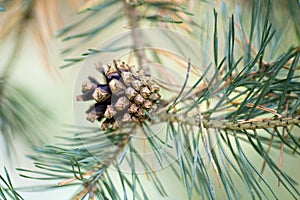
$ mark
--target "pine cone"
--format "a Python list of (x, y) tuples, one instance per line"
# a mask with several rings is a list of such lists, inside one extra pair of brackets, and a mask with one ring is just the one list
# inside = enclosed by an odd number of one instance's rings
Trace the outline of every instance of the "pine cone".
[(160, 98), (159, 88), (150, 77), (144, 75), (143, 71), (138, 69), (133, 65), (129, 65), (119, 61), (114, 61), (114, 64), (100, 65), (96, 67), (98, 71), (106, 77), (106, 84), (100, 84), (92, 77), (88, 77), (89, 81), (84, 82), (82, 85), (82, 95), (77, 96), (77, 101), (83, 101), (94, 100), (95, 104), (90, 107), (87, 111), (87, 120), (94, 122), (95, 120), (102, 121), (101, 129), (106, 130), (110, 128), (117, 129), (121, 124), (122, 126), (126, 123), (141, 123), (148, 119), (149, 119), (145, 112), (150, 112), (153, 108), (157, 107), (157, 104)]

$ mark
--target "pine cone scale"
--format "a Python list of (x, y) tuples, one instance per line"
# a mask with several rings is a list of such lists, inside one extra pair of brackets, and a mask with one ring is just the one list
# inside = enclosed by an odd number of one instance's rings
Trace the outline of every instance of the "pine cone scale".
[(101, 84), (97, 83), (96, 79), (92, 77), (88, 77), (89, 81), (84, 82), (82, 85), (82, 95), (77, 96), (77, 101), (83, 101), (94, 100), (95, 104), (91, 108), (87, 110), (87, 120), (92, 122), (96, 121), (102, 121), (101, 127), (103, 130), (119, 128), (123, 123), (135, 123), (139, 124), (148, 119), (147, 115), (144, 113), (150, 111), (157, 106), (158, 101), (161, 97), (159, 93), (159, 86), (155, 84), (152, 78), (144, 75), (143, 71), (132, 65), (127, 64), (124, 62), (114, 60), (112, 65), (109, 64), (105, 65), (97, 64), (97, 70), (104, 76), (107, 83), (105, 84)]

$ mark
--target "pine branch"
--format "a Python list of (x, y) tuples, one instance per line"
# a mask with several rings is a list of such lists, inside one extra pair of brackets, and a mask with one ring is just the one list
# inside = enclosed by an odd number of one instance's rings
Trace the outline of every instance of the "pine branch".
[[(18, 46), (17, 50), (20, 51), (22, 46), (22, 42), (20, 40), (21, 37), (26, 34), (26, 31), (29, 30), (36, 36), (34, 40), (39, 46), (44, 65), (49, 73), (50, 74), (52, 73), (56, 75), (57, 71), (51, 67), (54, 63), (52, 57), (50, 49), (53, 43), (52, 36), (54, 30), (58, 28), (60, 23), (60, 17), (57, 8), (58, 4), (57, 0), (41, 3), (40, 1), (30, 0), (18, 0), (16, 1), (6, 1), (2, 3), (6, 6), (7, 11), (3, 15), (4, 19), (1, 24), (2, 28), (0, 31), (0, 38), (1, 40), (0, 45), (3, 46), (5, 42), (10, 40), (10, 37), (14, 38), (13, 45)], [(19, 58), (12, 51), (10, 56), (15, 56), (15, 59)], [(51, 15), (46, 14), (51, 12)], [(49, 12), (45, 12), (46, 10)]]
[[(11, 153), (13, 149), (14, 136), (24, 139), (27, 144), (36, 144), (42, 141), (42, 137), (40, 134), (41, 125), (46, 123), (50, 118), (49, 112), (39, 106), (34, 101), (30, 95), (22, 89), (18, 87), (12, 86), (9, 81), (12, 74), (16, 65), (15, 63), (21, 51), (24, 38), (24, 33), (29, 22), (27, 17), (23, 17), (20, 23), (14, 31), (16, 31), (16, 38), (13, 49), (7, 62), (3, 67), (5, 67), (0, 77), (0, 125), (0, 132), (3, 136), (5, 140), (6, 147), (8, 154), (12, 154)], [(29, 4), (27, 9), (24, 11), (25, 15), (30, 15), (31, 11), (31, 4)], [(40, 122), (39, 127), (35, 124), (32, 123), (32, 121)]]
[[(127, 18), (129, 22), (129, 30), (132, 37), (132, 43), (130, 48), (137, 54), (137, 59), (140, 67), (145, 66), (145, 72), (148, 76), (150, 72), (147, 66), (149, 62), (148, 58), (145, 55), (144, 48), (148, 46), (145, 43), (146, 38), (141, 33), (141, 20), (151, 21), (153, 23), (158, 24), (163, 21), (167, 24), (178, 24), (178, 21), (172, 19), (171, 15), (178, 15), (181, 21), (186, 21), (191, 24), (195, 25), (195, 22), (189, 20), (188, 16), (193, 15), (189, 12), (187, 12), (185, 8), (176, 2), (169, 2), (168, 0), (160, 2), (153, 1), (151, 0), (134, 2), (125, 0), (123, 1), (118, 1), (115, 0), (111, 1), (96, 1), (92, 3), (87, 2), (88, 5), (83, 6), (84, 10), (80, 10), (79, 14), (88, 12), (89, 14), (82, 19), (58, 31), (57, 36), (62, 37), (67, 34), (71, 34), (61, 40), (68, 41), (76, 38), (82, 40), (78, 43), (81, 44), (93, 39), (105, 29), (110, 29), (117, 21), (121, 21), (122, 19)], [(104, 17), (105, 21), (95, 25), (95, 28), (84, 30), (81, 34), (71, 32), (76, 28), (83, 26), (85, 22), (94, 16), (105, 12), (112, 7), (121, 9), (111, 16)], [(103, 53), (103, 49), (89, 49), (89, 53), (83, 53), (81, 57), (73, 58), (65, 58), (64, 60), (68, 63), (60, 67), (63, 68), (68, 67), (87, 59), (92, 55)], [(118, 52), (123, 47), (119, 47), (117, 39), (112, 38), (111, 46), (116, 46), (115, 50), (109, 50), (113, 52)], [(76, 45), (67, 49), (62, 53), (66, 54), (72, 52), (77, 45)], [(190, 34), (192, 34), (188, 26), (186, 25), (182, 27), (185, 31), (188, 29)], [(159, 15), (155, 12), (161, 12), (165, 14), (158, 17), (154, 17)]]
[[(7, 170), (8, 169), (4, 168), (6, 177), (6, 180), (1, 174), (0, 177), (0, 195), (1, 199), (6, 200), (23, 200), (23, 198), (18, 194), (13, 186)], [(4, 187), (1, 185), (4, 184)]]
[(27, 145), (39, 144), (44, 141), (45, 137), (41, 133), (45, 124), (50, 120), (51, 116), (47, 110), (39, 106), (32, 96), (27, 93), (23, 88), (19, 88), (11, 85), (2, 79), (0, 77), (0, 85), (2, 89), (2, 92), (0, 100), (0, 132), (4, 138), (8, 154), (9, 154), (16, 150), (14, 145), (14, 137), (17, 137), (21, 139), (24, 139), (24, 143), (29, 144)]
[[(12, 152), (14, 145), (13, 144), (15, 135), (16, 136), (23, 139), (28, 144), (35, 144), (42, 141), (41, 130), (43, 126), (49, 121), (50, 117), (49, 111), (42, 109), (27, 91), (25, 92), (23, 88), (17, 87), (10, 83), (10, 79), (16, 68), (16, 62), (22, 51), (22, 46), (24, 41), (27, 28), (34, 26), (32, 17), (36, 11), (36, 1), (32, 0), (26, 1), (4, 2), (3, 3), (8, 10), (3, 15), (5, 16), (2, 24), (3, 28), (0, 32), (0, 38), (1, 40), (0, 45), (3, 46), (6, 41), (11, 39), (10, 36), (14, 38), (11, 42), (11, 51), (4, 51), (9, 54), (6, 62), (3, 62), (1, 66), (3, 70), (0, 76), (0, 132), (4, 137), (7, 150), (9, 154)], [(32, 123), (34, 122), (32, 121), (39, 122), (39, 124)]]
[(254, 130), (261, 129), (276, 128), (292, 126), (300, 124), (300, 120), (298, 116), (294, 118), (261, 118), (246, 120), (239, 120), (235, 122), (226, 121), (214, 120), (209, 121), (205, 119), (200, 120), (199, 121), (198, 116), (191, 117), (187, 117), (182, 115), (181, 116), (177, 116), (173, 114), (169, 114), (156, 119), (159, 124), (161, 121), (172, 122), (187, 124), (191, 126), (198, 126), (201, 122), (204, 128), (209, 128), (227, 130)]
[(141, 33), (139, 29), (139, 24), (140, 16), (138, 13), (137, 7), (126, 3), (127, 4), (126, 7), (131, 28), (132, 28), (131, 33), (133, 41), (133, 48), (136, 54), (139, 61), (139, 66), (141, 66), (144, 70), (146, 75), (150, 76), (150, 71), (148, 63), (146, 57), (144, 49), (144, 45), (143, 40)]
[[(267, 166), (273, 175), (292, 198), (298, 199), (300, 195), (295, 179), (283, 171), (282, 159), (285, 152), (299, 157), (299, 138), (296, 132), (300, 122), (299, 113), (300, 100), (299, 63), (299, 47), (285, 48), (280, 54), (268, 49), (278, 46), (277, 35), (271, 16), (272, 6), (262, 1), (253, 2), (248, 31), (244, 21), (233, 15), (228, 20), (226, 15), (225, 40), (225, 51), (220, 59), (220, 31), (217, 11), (214, 11), (215, 22), (213, 27), (207, 26), (202, 41), (210, 42), (212, 50), (213, 61), (208, 61), (207, 54), (202, 54), (204, 70), (191, 61), (187, 62), (184, 52), (178, 56), (162, 50), (150, 49), (148, 56), (143, 48), (147, 47), (138, 28), (140, 19), (153, 20), (157, 23), (168, 21), (179, 22), (157, 13), (153, 16), (147, 12), (139, 13), (138, 9), (154, 7), (156, 11), (163, 7), (167, 13), (182, 11), (181, 6), (176, 2), (145, 1), (142, 5), (123, 4), (123, 12), (92, 29), (79, 34), (72, 35), (64, 39), (83, 38), (83, 43), (126, 15), (132, 25), (133, 49), (143, 50), (136, 54), (142, 65), (144, 59), (162, 64), (165, 59), (172, 60), (172, 69), (186, 69), (185, 78), (182, 82), (175, 80), (166, 68), (153, 64), (152, 75), (155, 83), (160, 86), (162, 97), (155, 113), (145, 112), (147, 121), (136, 121), (120, 129), (116, 126), (107, 127), (103, 130), (88, 128), (77, 131), (71, 131), (72, 135), (64, 136), (62, 144), (35, 149), (37, 154), (31, 156), (37, 169), (31, 170), (19, 169), (24, 177), (41, 180), (58, 180), (60, 185), (41, 186), (42, 190), (76, 185), (80, 186), (74, 199), (92, 198), (107, 199), (127, 199), (130, 191), (134, 199), (148, 199), (147, 190), (140, 180), (137, 167), (141, 166), (162, 197), (167, 195), (155, 173), (155, 167), (151, 161), (161, 168), (175, 160), (175, 164), (170, 166), (174, 173), (181, 180), (187, 191), (190, 200), (196, 191), (202, 198), (216, 199), (216, 186), (223, 187), (228, 199), (239, 199), (243, 196), (260, 199), (273, 197), (278, 200), (277, 192), (274, 187), (264, 175), (264, 170)], [(97, 68), (107, 79), (107, 84), (120, 79), (122, 72), (132, 73), (136, 80), (140, 78), (138, 72), (118, 66), (114, 60), (116, 70), (108, 64), (106, 69)], [(87, 10), (93, 12), (82, 21), (87, 21), (96, 12), (101, 12), (113, 5), (120, 5), (115, 1), (98, 3)], [(83, 56), (90, 56), (99, 53), (127, 48), (122, 46), (110, 46), (105, 49), (91, 49)], [(113, 167), (117, 169), (122, 192), (118, 191), (111, 178), (109, 169)], [(251, 147), (253, 153), (263, 160), (260, 170), (246, 151), (245, 144)], [(104, 123), (108, 118), (101, 121), (103, 112), (95, 109), (91, 118)], [(96, 104), (102, 106), (108, 102), (102, 102), (101, 95), (90, 95), (89, 98), (98, 100)], [(278, 149), (280, 158), (279, 164), (270, 154), (272, 149)], [(74, 28), (80, 26), (80, 21), (62, 30), (61, 34), (65, 34)], [(163, 135), (156, 135), (154, 127), (158, 124), (163, 125)], [(133, 139), (139, 133), (146, 137), (142, 140), (145, 147)], [(153, 154), (149, 160), (143, 157), (147, 147)], [(102, 85), (90, 79), (96, 88), (104, 90), (107, 85)], [(247, 190), (247, 194), (239, 194), (240, 181)], [(131, 171), (131, 179), (121, 170), (124, 166)], [(69, 60), (75, 63), (85, 59), (81, 57)], [(104, 94), (112, 95), (113, 91), (105, 90)], [(175, 38), (174, 45), (183, 44)], [(168, 98), (169, 94), (176, 93), (175, 97)], [(184, 46), (177, 45), (179, 50)], [(175, 155), (167, 151), (171, 149)]]

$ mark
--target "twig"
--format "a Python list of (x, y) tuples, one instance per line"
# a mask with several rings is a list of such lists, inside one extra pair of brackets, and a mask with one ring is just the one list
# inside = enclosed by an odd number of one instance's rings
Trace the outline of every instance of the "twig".
[[(300, 116), (297, 116), (293, 118), (284, 117), (280, 118), (260, 118), (256, 120), (252, 119), (253, 120), (241, 120), (237, 121), (217, 120), (213, 120), (209, 121), (206, 119), (201, 119), (204, 128), (212, 128), (226, 130), (244, 130), (248, 129), (251, 130), (271, 128), (280, 127), (287, 127), (287, 126), (300, 124)], [(194, 126), (199, 126), (199, 120), (197, 116), (192, 116), (188, 117), (183, 115), (177, 115), (173, 113), (167, 114), (169, 113), (160, 114), (160, 116), (157, 120), (159, 122), (163, 121), (168, 122), (172, 122), (186, 124)], [(153, 121), (154, 123), (157, 121)]]
[(144, 71), (145, 75), (150, 76), (150, 70), (145, 53), (144, 48), (144, 44), (141, 33), (139, 27), (139, 15), (137, 9), (137, 7), (133, 5), (131, 5), (125, 1), (124, 2), (126, 7), (129, 20), (129, 24), (132, 29), (131, 30), (131, 34), (133, 41), (133, 47), (136, 54), (138, 58), (138, 61), (140, 66)]
[[(87, 172), (81, 175), (82, 178), (87, 179), (91, 178), (91, 179), (87, 181), (85, 186), (82, 191), (73, 197), (74, 200), (76, 199), (80, 199), (86, 195), (90, 190), (92, 185), (91, 183), (94, 182), (98, 181), (104, 172), (97, 176), (94, 175), (101, 170), (106, 171), (106, 170), (112, 163), (116, 161), (117, 157), (124, 151), (124, 149), (128, 143), (130, 138), (130, 134), (127, 134), (127, 137), (122, 140), (117, 144), (118, 148), (114, 153), (112, 157), (100, 164), (97, 169)], [(68, 185), (79, 179), (77, 177), (73, 177), (62, 181), (58, 183), (59, 186), (63, 186)], [(100, 189), (95, 187), (94, 186), (93, 191)]]

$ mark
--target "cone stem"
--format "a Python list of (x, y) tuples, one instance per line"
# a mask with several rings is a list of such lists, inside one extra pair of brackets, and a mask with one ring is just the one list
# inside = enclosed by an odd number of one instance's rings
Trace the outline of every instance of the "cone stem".
[(138, 61), (141, 68), (143, 69), (146, 76), (150, 76), (150, 71), (149, 67), (145, 53), (144, 48), (144, 44), (141, 33), (139, 27), (139, 15), (138, 13), (137, 6), (131, 5), (125, 1), (124, 1), (126, 5), (130, 26), (132, 28), (131, 33), (131, 34), (133, 41), (133, 48), (137, 57), (138, 57)]

